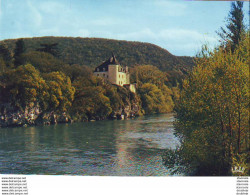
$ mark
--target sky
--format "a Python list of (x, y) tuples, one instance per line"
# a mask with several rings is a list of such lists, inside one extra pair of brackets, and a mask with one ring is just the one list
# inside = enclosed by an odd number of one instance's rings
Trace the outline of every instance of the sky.
[[(218, 37), (216, 33), (225, 22), (231, 7), (231, 1), (211, 1), (149, 0), (0, 0), (0, 40), (18, 38), (48, 36), (83, 37), (93, 37), (132, 41), (148, 42), (159, 46), (166, 49), (173, 54), (179, 56), (194, 56), (200, 49), (202, 45), (206, 43), (212, 47), (218, 44)], [(247, 16), (248, 10), (249, 2), (245, 2), (244, 9)]]

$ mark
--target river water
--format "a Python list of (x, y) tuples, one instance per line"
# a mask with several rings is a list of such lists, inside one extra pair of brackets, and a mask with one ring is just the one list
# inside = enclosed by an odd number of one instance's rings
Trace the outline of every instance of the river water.
[(0, 128), (0, 174), (37, 174), (42, 175), (46, 174), (53, 175), (74, 175), (115, 176), (164, 176), (169, 175), (168, 171), (162, 164), (162, 160), (161, 156), (165, 148), (174, 148), (179, 144), (178, 140), (173, 133), (173, 124), (174, 118), (173, 114), (164, 114), (160, 115), (155, 115), (139, 117), (135, 119), (119, 120), (113, 120), (90, 122), (67, 124), (61, 124), (49, 126), (45, 126), (10, 128)]

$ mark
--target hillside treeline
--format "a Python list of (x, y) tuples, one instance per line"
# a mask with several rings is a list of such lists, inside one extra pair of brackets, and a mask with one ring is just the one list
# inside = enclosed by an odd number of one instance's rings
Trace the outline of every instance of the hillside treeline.
[(58, 51), (57, 44), (40, 44), (36, 49), (27, 51), (27, 47), (22, 38), (16, 41), (14, 50), (9, 49), (7, 44), (2, 43), (0, 46), (0, 101), (1, 107), (2, 123), (17, 117), (26, 118), (16, 123), (22, 124), (35, 122), (29, 122), (32, 114), (40, 120), (51, 118), (55, 114), (67, 116), (67, 120), (82, 121), (95, 120), (99, 120), (120, 115), (127, 115), (132, 116), (144, 114), (172, 112), (174, 106), (174, 102), (179, 92), (176, 87), (172, 87), (172, 83), (168, 79), (168, 74), (151, 65), (140, 65), (130, 68), (131, 76), (131, 82), (137, 83), (137, 94), (131, 92), (126, 88), (113, 85), (107, 81), (93, 76), (93, 72), (91, 68), (87, 66), (76, 64), (69, 64), (58, 57)]
[[(169, 72), (169, 80), (176, 84), (176, 77), (180, 83), (181, 77), (191, 70), (194, 65), (194, 58), (186, 56), (182, 57), (174, 56), (165, 49), (163, 49), (155, 45), (147, 43), (124, 41), (96, 38), (84, 38), (76, 37), (78, 38), (66, 37), (38, 37), (36, 38), (24, 38), (23, 41), (25, 45), (25, 53), (27, 53), (38, 50), (39, 51), (50, 50), (57, 58), (66, 63), (71, 65), (75, 64), (88, 66), (93, 69), (101, 63), (114, 52), (118, 59), (121, 65), (132, 67), (136, 65), (140, 65), (149, 64), (157, 67), (162, 71)], [(17, 40), (5, 40), (0, 42), (7, 45), (11, 52), (14, 52)], [(49, 48), (48, 46), (55, 44), (57, 49), (53, 51), (53, 47)]]

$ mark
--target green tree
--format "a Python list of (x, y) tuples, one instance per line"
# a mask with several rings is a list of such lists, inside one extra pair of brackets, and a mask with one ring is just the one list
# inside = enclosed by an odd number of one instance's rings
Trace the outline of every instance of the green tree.
[(232, 2), (231, 6), (231, 10), (227, 19), (227, 22), (226, 29), (222, 27), (221, 28), (221, 32), (218, 32), (218, 34), (221, 38), (222, 43), (226, 46), (228, 46), (230, 47), (232, 52), (235, 50), (241, 39), (242, 35), (245, 31), (245, 28), (243, 20), (244, 19), (243, 6), (243, 2), (239, 1), (235, 1), (237, 2)]
[(63, 67), (62, 71), (68, 76), (69, 76), (72, 82), (72, 83), (79, 78), (91, 79), (91, 78), (93, 75), (93, 70), (87, 66), (82, 65), (82, 66), (78, 64), (74, 64), (72, 65), (68, 65)]
[(76, 90), (75, 95), (75, 96), (71, 110), (72, 115), (74, 115), (75, 120), (81, 120), (79, 121), (86, 120), (96, 119), (98, 120), (107, 118), (111, 113), (112, 112), (112, 108), (115, 108), (115, 105), (111, 106), (111, 102), (110, 99), (117, 98), (116, 93), (115, 87), (107, 83), (105, 83), (103, 79), (90, 75), (87, 77), (79, 77), (75, 80), (73, 84)]
[(53, 43), (49, 44), (41, 44), (39, 45), (43, 47), (37, 49), (37, 51), (48, 53), (54, 56), (57, 56), (58, 54), (57, 47), (58, 43)]
[(49, 73), (55, 71), (59, 71), (63, 72), (66, 68), (68, 65), (63, 62), (52, 55), (48, 53), (35, 51), (31, 51), (29, 52), (24, 53), (19, 57), (21, 58), (23, 63), (25, 64), (29, 63), (33, 65), (37, 69), (41, 72), (44, 73)]
[(22, 57), (21, 59), (21, 54), (23, 54), (25, 50), (24, 42), (23, 39), (18, 39), (16, 42), (16, 46), (14, 52), (14, 63), (15, 67), (16, 67), (23, 64)]
[(0, 73), (6, 71), (6, 69), (11, 68), (13, 64), (13, 60), (12, 55), (6, 44), (4, 44), (4, 43), (0, 45)]

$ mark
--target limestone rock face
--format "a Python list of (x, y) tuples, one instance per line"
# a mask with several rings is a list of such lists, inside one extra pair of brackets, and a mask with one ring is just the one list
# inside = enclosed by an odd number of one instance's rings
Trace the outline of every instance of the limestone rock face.
[(37, 105), (32, 107), (26, 107), (24, 111), (16, 110), (12, 107), (9, 105), (3, 105), (0, 114), (0, 127), (17, 126), (22, 126), (43, 125), (47, 125), (61, 123), (67, 123), (72, 122), (72, 121), (69, 115), (64, 112), (42, 112), (41, 108)]
[[(7, 105), (1, 105), (0, 116), (0, 127), (21, 126), (46, 125), (48, 125), (60, 123), (69, 123), (73, 122), (70, 115), (68, 113), (64, 112), (56, 111), (45, 112), (38, 106), (40, 105), (33, 105), (29, 107), (27, 107), (22, 111), (14, 108), (9, 104), (5, 104)], [(132, 101), (127, 101), (127, 103), (118, 109), (113, 111), (108, 118), (109, 119), (120, 119), (131, 118), (140, 115), (140, 106), (139, 101), (136, 100)], [(91, 118), (87, 120), (90, 121), (103, 120), (107, 119), (106, 117), (94, 116)]]
[(15, 126), (20, 126), (35, 125), (35, 121), (38, 117), (40, 115), (41, 111), (40, 107), (38, 105), (31, 107), (26, 107), (24, 111), (16, 110), (8, 104), (9, 105), (3, 105), (0, 114), (0, 127)]
[(132, 118), (136, 116), (139, 116), (140, 114), (140, 108), (138, 103), (130, 103), (126, 105), (125, 104), (124, 108), (120, 108), (119, 110), (115, 111), (112, 112), (109, 118), (112, 119), (117, 119)]

